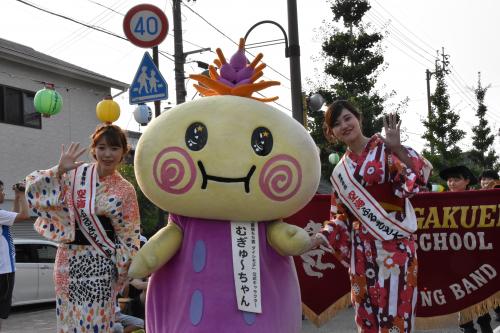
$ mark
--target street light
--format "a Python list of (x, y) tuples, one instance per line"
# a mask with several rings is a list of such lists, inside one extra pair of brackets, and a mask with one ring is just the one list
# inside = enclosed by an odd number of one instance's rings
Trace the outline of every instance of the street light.
[(283, 27), (275, 21), (267, 20), (261, 21), (253, 25), (247, 32), (244, 37), (245, 43), (249, 34), (256, 26), (268, 23), (277, 26), (283, 33), (285, 41), (285, 57), (290, 58), (290, 74), (291, 90), (292, 112), (293, 118), (297, 120), (299, 123), (304, 124), (304, 120), (302, 98), (301, 80), (300, 59), (300, 48), (298, 36), (297, 9), (296, 0), (287, 0), (288, 16), (288, 37)]
[(189, 55), (192, 54), (197, 53), (201, 53), (207, 51), (211, 51), (211, 48), (201, 48), (203, 49), (198, 49), (186, 52), (183, 53), (184, 59)]
[(258, 22), (251, 27), (250, 28), (244, 36), (245, 44), (246, 46), (246, 41), (248, 36), (253, 29), (262, 24), (266, 24), (267, 23), (272, 24), (278, 27), (282, 32), (284, 36), (285, 46), (285, 57), (288, 58), (290, 57), (289, 52), (290, 54), (289, 50), (288, 37), (283, 27), (278, 23), (274, 21), (270, 20), (264, 20), (259, 22)]

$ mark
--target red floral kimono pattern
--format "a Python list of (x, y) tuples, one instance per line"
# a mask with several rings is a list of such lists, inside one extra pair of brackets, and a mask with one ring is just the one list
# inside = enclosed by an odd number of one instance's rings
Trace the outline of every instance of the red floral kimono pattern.
[[(359, 332), (382, 332), (399, 333), (412, 331), (415, 306), (417, 295), (417, 261), (415, 243), (413, 237), (387, 241), (376, 240), (366, 229), (361, 222), (357, 221), (339, 199), (337, 193), (332, 194), (331, 219), (325, 223), (324, 231), (335, 251), (336, 256), (349, 270), (351, 285), (351, 299), (356, 312), (355, 319)], [(432, 166), (412, 149), (405, 147), (413, 163), (413, 170), (404, 165), (396, 156), (389, 151), (379, 136), (375, 135), (370, 140), (362, 153), (358, 155), (348, 151), (346, 161), (356, 180), (365, 187), (373, 185), (390, 183), (395, 196), (405, 198), (419, 192), (421, 186), (425, 185)], [(405, 217), (404, 212), (393, 212), (394, 216), (398, 221), (403, 221)]]

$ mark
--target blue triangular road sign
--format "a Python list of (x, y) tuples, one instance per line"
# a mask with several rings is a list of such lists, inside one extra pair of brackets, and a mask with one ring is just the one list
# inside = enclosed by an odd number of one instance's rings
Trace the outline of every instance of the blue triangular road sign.
[(168, 98), (168, 85), (155, 64), (148, 52), (145, 52), (129, 90), (129, 104), (136, 104), (160, 100), (164, 100)]

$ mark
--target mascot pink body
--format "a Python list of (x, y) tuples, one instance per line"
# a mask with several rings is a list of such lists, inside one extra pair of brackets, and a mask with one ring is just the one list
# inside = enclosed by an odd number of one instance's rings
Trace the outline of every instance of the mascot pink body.
[[(265, 242), (260, 242), (260, 256), (262, 292), (262, 314), (239, 311), (236, 305), (236, 301), (232, 271), (231, 244), (229, 222), (199, 219), (180, 216), (171, 216), (172, 220), (183, 230), (184, 239), (181, 247), (175, 257), (152, 275), (147, 298), (147, 332), (227, 332), (300, 332), (301, 322), (301, 307), (299, 286), (293, 265), (289, 257), (280, 255)], [(259, 238), (266, 239), (266, 223), (258, 223)]]

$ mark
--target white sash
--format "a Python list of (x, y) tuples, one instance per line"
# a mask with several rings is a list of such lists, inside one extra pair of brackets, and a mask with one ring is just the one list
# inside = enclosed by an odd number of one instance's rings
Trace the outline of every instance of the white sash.
[(257, 222), (239, 222), (231, 221), (231, 236), (232, 246), (233, 272), (238, 310), (255, 313), (262, 313), (261, 301), (262, 301), (260, 273), (259, 236)]
[(393, 218), (384, 209), (358, 181), (349, 172), (347, 163), (344, 156), (341, 161), (335, 168), (332, 174), (331, 180), (334, 188), (341, 200), (358, 220), (363, 223), (366, 228), (373, 236), (379, 240), (389, 240), (407, 237), (417, 230), (417, 226), (416, 215), (409, 199), (405, 198), (405, 219), (401, 222)]
[(105, 257), (112, 258), (115, 252), (115, 245), (113, 241), (109, 239), (98, 217), (95, 212), (95, 201), (97, 177), (97, 169), (95, 164), (83, 164), (74, 171), (72, 195), (76, 218), (79, 228), (90, 243), (98, 251)]

